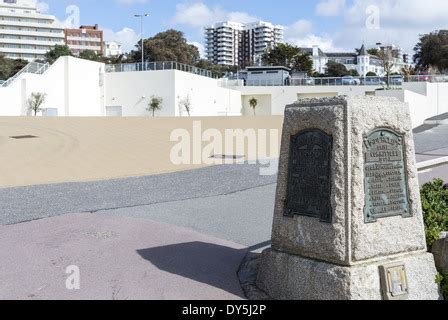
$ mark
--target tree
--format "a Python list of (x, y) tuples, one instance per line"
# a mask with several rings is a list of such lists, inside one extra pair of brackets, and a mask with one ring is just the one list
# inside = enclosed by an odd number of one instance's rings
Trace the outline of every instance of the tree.
[(153, 94), (153, 97), (152, 95), (148, 104), (147, 111), (152, 112), (152, 116), (154, 117), (155, 116), (155, 112), (158, 111), (162, 110), (163, 99), (161, 97), (155, 96)]
[(29, 62), (25, 60), (19, 59), (15, 59), (15, 60), (7, 58), (1, 55), (0, 56), (0, 80), (6, 80), (10, 78), (25, 67)]
[(368, 49), (367, 52), (370, 55), (374, 56), (378, 56), (380, 51), (376, 48), (370, 48), (372, 49)]
[(213, 74), (218, 76), (219, 77), (223, 77), (225, 74), (230, 73), (234, 73), (238, 72), (238, 66), (227, 66), (214, 64), (204, 59), (202, 59), (197, 62), (195, 66), (202, 69), (210, 70)]
[(387, 86), (389, 89), (390, 83), (389, 79), (390, 77), (392, 72), (393, 66), (394, 68), (393, 55), (390, 49), (385, 49), (380, 51), (378, 56), (380, 59), (381, 65), (383, 68), (386, 76), (386, 80)]
[(366, 77), (375, 77), (378, 75), (374, 72), (370, 71), (366, 74)]
[(38, 92), (33, 92), (31, 95), (31, 96), (28, 101), (28, 104), (29, 110), (33, 112), (35, 117), (36, 115), (37, 117), (37, 113), (42, 110), (41, 109), (42, 104), (45, 102), (46, 98), (46, 94)]
[(179, 101), (181, 107), (186, 110), (187, 113), (189, 117), (191, 116), (192, 106), (190, 95), (188, 95)]
[(327, 64), (326, 76), (331, 77), (341, 77), (345, 76), (349, 73), (347, 69), (343, 64), (332, 61), (329, 61)]
[(10, 59), (8, 59), (2, 55), (0, 55), (0, 80), (5, 80), (9, 79), (10, 69)]
[(123, 54), (119, 54), (121, 55), (117, 55), (109, 57), (102, 57), (102, 59), (104, 63), (113, 65), (117, 64), (121, 64), (127, 62), (126, 56)]
[(63, 56), (72, 56), (72, 54), (68, 46), (64, 45), (56, 45), (52, 50), (48, 51), (45, 55), (45, 61), (51, 64), (52, 64), (59, 58)]
[(95, 51), (91, 50), (83, 50), (85, 51), (81, 51), (78, 58), (93, 61), (94, 61), (98, 62), (103, 60), (101, 55), (98, 55)]
[[(174, 61), (185, 64), (194, 65), (199, 60), (200, 56), (199, 50), (195, 45), (188, 44), (183, 32), (171, 29), (160, 33), (151, 38), (144, 40), (144, 51), (147, 62), (164, 61)], [(136, 46), (137, 50), (131, 52), (129, 55), (130, 62), (141, 62), (141, 40)]]
[(360, 76), (357, 70), (352, 69), (352, 70), (349, 71), (350, 75), (354, 77), (358, 77)]
[(448, 30), (440, 30), (427, 34), (421, 35), (418, 43), (413, 50), (417, 53), (414, 56), (414, 61), (419, 69), (428, 70), (433, 69), (441, 73), (445, 72), (448, 68)]
[(305, 71), (309, 74), (311, 74), (313, 69), (313, 62), (309, 53), (303, 52), (299, 47), (289, 44), (280, 43), (275, 48), (270, 48), (263, 54), (262, 59), (262, 63), (266, 65), (277, 66), (283, 66), (291, 69), (294, 71)]
[(415, 69), (410, 66), (406, 66), (401, 69), (401, 73), (404, 77), (405, 82), (409, 82), (410, 79), (412, 75), (415, 75)]
[(258, 104), (258, 100), (254, 97), (253, 98), (249, 100), (249, 103), (252, 109), (253, 109), (254, 115), (255, 117), (256, 113), (256, 108)]

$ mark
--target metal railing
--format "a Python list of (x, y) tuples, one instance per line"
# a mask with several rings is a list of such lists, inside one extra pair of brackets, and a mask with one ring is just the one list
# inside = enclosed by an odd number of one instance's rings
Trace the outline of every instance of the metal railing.
[(106, 72), (112, 73), (117, 72), (125, 72), (148, 71), (173, 70), (177, 70), (186, 72), (210, 78), (218, 78), (212, 71), (203, 69), (193, 66), (172, 61), (162, 62), (138, 63), (123, 64), (113, 65), (106, 65)]
[(12, 77), (5, 81), (0, 81), (0, 87), (7, 87), (13, 83), (19, 76), (25, 73), (39, 74), (43, 74), (46, 70), (47, 71), (50, 66), (49, 62), (45, 64), (35, 62), (31, 62), (22, 69)]
[(371, 86), (386, 87), (388, 84), (392, 87), (397, 87), (401, 86), (406, 82), (430, 82), (435, 83), (448, 82), (448, 75), (414, 75), (412, 76), (400, 76), (380, 77), (376, 76), (370, 77), (337, 77), (315, 78), (296, 78), (280, 80), (244, 80), (244, 85), (247, 86)]

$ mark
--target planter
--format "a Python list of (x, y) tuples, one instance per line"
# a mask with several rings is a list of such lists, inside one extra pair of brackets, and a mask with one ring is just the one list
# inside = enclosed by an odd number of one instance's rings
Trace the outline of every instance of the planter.
[(438, 271), (443, 274), (448, 274), (448, 232), (445, 232), (441, 234), (440, 240), (436, 241), (433, 245), (432, 248), (432, 252), (434, 255), (436, 266)]

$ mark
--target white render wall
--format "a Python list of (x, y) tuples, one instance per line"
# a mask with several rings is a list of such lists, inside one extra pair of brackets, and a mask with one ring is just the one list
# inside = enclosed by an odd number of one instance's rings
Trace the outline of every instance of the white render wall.
[(33, 92), (40, 92), (46, 94), (46, 102), (40, 107), (44, 109), (48, 108), (57, 109), (58, 116), (102, 116), (105, 114), (103, 101), (105, 92), (105, 87), (104, 80), (100, 81), (104, 76), (104, 64), (68, 57), (62, 57), (55, 62), (44, 74), (40, 75), (26, 73), (21, 75), (12, 83), (8, 87), (0, 88), (0, 116), (24, 116), (30, 114), (27, 105), (27, 101)]
[(426, 119), (448, 112), (448, 83), (429, 83), (424, 82), (420, 83), (405, 83), (402, 90), (398, 90), (378, 91), (376, 95), (383, 96), (395, 97), (401, 101), (408, 103), (411, 111), (411, 117), (414, 128), (423, 124)]
[(395, 97), (401, 101), (409, 103), (414, 127), (421, 125), (428, 118), (448, 112), (448, 83), (405, 83), (402, 90), (390, 90), (376, 91), (377, 86), (321, 86), (247, 87), (241, 86), (225, 87), (236, 82), (227, 82), (176, 70), (137, 72), (105, 73), (105, 64), (69, 57), (64, 57), (57, 60), (43, 75), (31, 74), (22, 74), (9, 86), (5, 88), (0, 87), (0, 116), (23, 116), (31, 114), (27, 108), (27, 101), (33, 92), (42, 92), (48, 95), (42, 108), (57, 109), (57, 116), (77, 116), (81, 117), (98, 116), (106, 116), (106, 107), (122, 107), (121, 116), (151, 116), (151, 113), (146, 110), (150, 97), (156, 95), (163, 98), (163, 109), (155, 116), (187, 116), (187, 112), (180, 107), (180, 101), (189, 95), (192, 103), (192, 116), (240, 116), (253, 116), (253, 111), (250, 107), (249, 101), (253, 96), (258, 100), (257, 115), (283, 115), (285, 107), (301, 98), (320, 97), (343, 95), (374, 95)]
[[(272, 87), (257, 87), (236, 87), (241, 93), (244, 104), (244, 110), (248, 109), (248, 101), (253, 97), (269, 95), (271, 103), (269, 107), (266, 102), (266, 97), (263, 98), (263, 104), (257, 107), (257, 109), (267, 108), (271, 110), (271, 115), (284, 115), (285, 106), (293, 103), (302, 98), (312, 98), (331, 97), (341, 95), (366, 95), (366, 93), (374, 94), (376, 86), (294, 86)], [(258, 110), (258, 114), (266, 114), (266, 110)]]
[(220, 87), (217, 80), (176, 70), (163, 70), (161, 71), (129, 72), (107, 73), (106, 78), (107, 87), (106, 94), (106, 107), (121, 107), (123, 116), (152, 116), (151, 112), (146, 110), (151, 97), (154, 95), (163, 98), (162, 111), (156, 112), (156, 116), (188, 116), (186, 110), (180, 107), (180, 102), (189, 95), (192, 107), (191, 116), (241, 115), (241, 96), (239, 91)]

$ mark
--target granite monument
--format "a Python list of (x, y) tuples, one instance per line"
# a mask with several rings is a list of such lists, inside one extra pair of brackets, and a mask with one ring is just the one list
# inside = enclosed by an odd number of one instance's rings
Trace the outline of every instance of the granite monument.
[(271, 248), (262, 254), (256, 285), (274, 299), (321, 300), (367, 300), (440, 299), (440, 291), (436, 281), (436, 271), (433, 255), (427, 252), (416, 165), (413, 135), (409, 109), (407, 105), (393, 98), (371, 97), (338, 97), (332, 98), (302, 100), (286, 108), (285, 114)]

